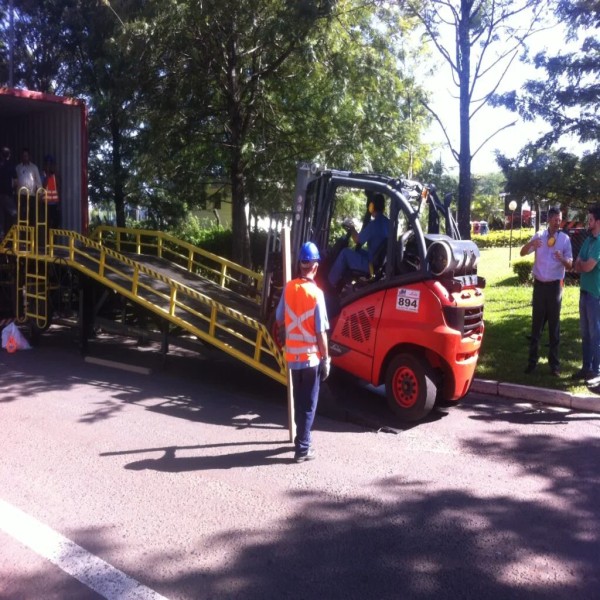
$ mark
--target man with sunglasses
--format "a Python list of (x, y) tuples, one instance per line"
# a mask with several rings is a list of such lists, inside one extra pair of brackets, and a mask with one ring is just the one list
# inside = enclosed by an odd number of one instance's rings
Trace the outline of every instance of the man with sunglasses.
[(560, 231), (561, 213), (559, 208), (551, 207), (548, 211), (548, 225), (546, 230), (537, 232), (520, 250), (520, 256), (535, 252), (533, 271), (532, 323), (528, 363), (524, 373), (531, 373), (536, 369), (539, 357), (539, 346), (544, 324), (548, 322), (549, 340), (549, 364), (551, 375), (560, 376), (559, 344), (560, 340), (560, 315), (565, 274), (565, 270), (570, 270), (572, 266), (572, 250), (570, 238), (566, 233)]

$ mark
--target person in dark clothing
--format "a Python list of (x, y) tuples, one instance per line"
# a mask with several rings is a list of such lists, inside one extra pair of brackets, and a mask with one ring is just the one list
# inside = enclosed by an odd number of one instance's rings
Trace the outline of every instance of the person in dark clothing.
[(361, 272), (368, 275), (372, 266), (375, 254), (388, 238), (389, 220), (384, 214), (385, 202), (384, 195), (377, 193), (369, 201), (368, 210), (372, 218), (358, 233), (351, 223), (347, 224), (348, 231), (355, 243), (362, 245), (366, 245), (366, 249), (361, 247), (358, 251), (350, 248), (344, 248), (337, 257), (328, 275), (328, 282), (332, 289), (336, 289), (348, 270)]
[(17, 175), (15, 166), (11, 159), (11, 153), (9, 147), (4, 147), (0, 149), (0, 238), (1, 240), (16, 221), (17, 210), (14, 193), (17, 182)]
[(44, 163), (43, 170), (41, 174), (42, 180), (42, 184), (46, 191), (46, 201), (48, 213), (48, 227), (57, 229), (60, 228), (61, 223), (60, 212), (60, 200), (58, 190), (55, 163), (54, 158), (50, 155), (44, 156)]

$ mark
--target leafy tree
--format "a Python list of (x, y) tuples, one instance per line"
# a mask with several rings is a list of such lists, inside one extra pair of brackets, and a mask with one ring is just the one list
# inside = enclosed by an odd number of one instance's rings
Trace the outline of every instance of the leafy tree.
[(473, 178), (473, 189), (472, 212), (473, 218), (479, 220), (484, 220), (491, 224), (503, 221), (504, 207), (500, 194), (504, 190), (505, 182), (505, 176), (501, 173), (490, 173), (482, 175)]
[(89, 127), (90, 157), (89, 166), (90, 198), (97, 203), (111, 197), (114, 202), (118, 225), (124, 226), (128, 175), (135, 151), (136, 131), (139, 127), (135, 108), (139, 58), (144, 50), (144, 40), (134, 36), (118, 14), (139, 16), (146, 2), (142, 0), (116, 0), (114, 9), (107, 0), (92, 3), (85, 0), (14, 0), (16, 19), (15, 84), (42, 91), (85, 98), (89, 107)]
[(559, 205), (565, 210), (581, 211), (590, 204), (600, 200), (600, 178), (598, 174), (600, 166), (600, 153), (591, 153), (581, 158), (564, 150), (543, 150), (534, 143), (523, 149), (515, 159), (510, 159), (501, 155), (497, 158), (506, 179), (506, 191), (511, 194), (526, 198), (537, 207), (538, 214), (543, 201)]
[(446, 194), (451, 193), (456, 200), (458, 189), (458, 180), (455, 175), (450, 175), (445, 168), (441, 158), (434, 162), (429, 161), (425, 161), (416, 176), (418, 180), (428, 184), (434, 184), (441, 198)]
[[(600, 69), (600, 45), (596, 35), (586, 35), (587, 31), (600, 26), (600, 2), (596, 0), (558, 0), (556, 10), (557, 17), (568, 29), (570, 45), (568, 51), (552, 56), (542, 52), (535, 56), (533, 63), (545, 73), (541, 80), (527, 82), (522, 93), (502, 96), (498, 101), (520, 112), (526, 119), (543, 118), (550, 126), (550, 131), (540, 139), (522, 149), (513, 161), (501, 156), (499, 162), (509, 181), (509, 185), (525, 193), (533, 194), (536, 199), (543, 197), (559, 202), (565, 207), (582, 211), (589, 203), (600, 201), (600, 118), (598, 114), (600, 95), (599, 73)], [(583, 142), (591, 142), (593, 150), (585, 152), (579, 157), (562, 149), (552, 149), (564, 135), (570, 135)]]
[[(527, 82), (521, 93), (513, 92), (499, 97), (496, 102), (517, 111), (526, 119), (543, 118), (550, 126), (550, 131), (538, 141), (539, 145), (547, 147), (556, 142), (564, 135), (572, 135), (584, 142), (598, 143), (600, 139), (600, 116), (598, 109), (600, 98), (600, 42), (596, 31), (600, 23), (600, 0), (559, 0), (556, 9), (557, 20), (568, 29), (568, 51), (561, 51), (553, 56), (546, 52), (538, 53), (533, 60), (534, 65), (543, 72), (541, 79)], [(593, 30), (589, 36), (584, 34), (589, 30)]]
[[(49, 10), (38, 10), (37, 3), (30, 0), (0, 0), (0, 29), (2, 33), (2, 68), (0, 72), (3, 81), (9, 82), (9, 47), (12, 42), (13, 58), (13, 85), (17, 87), (24, 86), (43, 92), (54, 92), (56, 85), (56, 77), (60, 67), (62, 56), (59, 39), (60, 31), (52, 25), (60, 18), (62, 9), (59, 2), (50, 3)], [(9, 13), (12, 4), (12, 24)]]
[(515, 124), (512, 122), (499, 126), (498, 130), (472, 150), (471, 141), (471, 121), (483, 107), (490, 104), (497, 90), (517, 56), (524, 48), (525, 41), (534, 33), (539, 26), (547, 4), (544, 0), (408, 0), (399, 3), (424, 26), (427, 35), (436, 50), (451, 69), (454, 83), (458, 90), (460, 134), (458, 146), (450, 138), (446, 126), (432, 108), (427, 106), (440, 125), (450, 148), (459, 165), (458, 224), (462, 236), (466, 238), (470, 236), (470, 213), (472, 194), (471, 161), (483, 146), (500, 131)]
[[(200, 5), (174, 1), (164, 8), (147, 30), (153, 52), (149, 60), (154, 75), (144, 93), (148, 127), (142, 133), (147, 152), (140, 171), (142, 179), (155, 182), (155, 190), (171, 182), (189, 198), (198, 198), (206, 185), (230, 184), (233, 211), (233, 258), (242, 263), (249, 258), (246, 207), (257, 213), (288, 204), (293, 195), (281, 182), (293, 182), (295, 163), (300, 160), (315, 160), (338, 167), (398, 170), (401, 164), (408, 168), (410, 154), (415, 162), (423, 152), (417, 138), (424, 119), (418, 100), (419, 91), (410, 77), (400, 77), (399, 55), (392, 42), (403, 29), (384, 12), (377, 28), (373, 20), (374, 8), (349, 0), (336, 2), (263, 0), (259, 2), (206, 2)], [(395, 24), (383, 31), (384, 23)]]
[[(293, 182), (296, 161), (311, 160), (341, 168), (407, 173), (419, 168), (428, 150), (419, 137), (427, 121), (419, 89), (410, 73), (404, 39), (411, 26), (393, 11), (381, 8), (374, 19), (376, 7), (353, 0), (310, 0), (210, 1), (102, 0), (92, 3), (82, 0), (14, 0), (20, 18), (49, 49), (48, 54), (55, 57), (45, 78), (55, 93), (85, 97), (90, 110), (90, 196), (95, 203), (110, 197), (114, 201), (118, 225), (124, 225), (126, 201), (146, 204), (156, 226), (171, 226), (208, 195), (228, 189), (233, 201), (234, 259), (246, 265), (249, 256), (246, 208), (254, 215), (290, 205), (292, 191), (283, 182)], [(23, 54), (21, 83), (40, 89), (41, 70)]]

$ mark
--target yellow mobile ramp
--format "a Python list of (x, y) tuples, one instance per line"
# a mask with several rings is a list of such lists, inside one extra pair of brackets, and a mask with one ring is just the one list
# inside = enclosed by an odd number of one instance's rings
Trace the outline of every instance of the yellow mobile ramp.
[(26, 261), (30, 268), (34, 263), (37, 274), (48, 270), (40, 265), (59, 261), (80, 272), (205, 342), (223, 351), (285, 385), (286, 381), (285, 359), (264, 324), (260, 322), (262, 275), (161, 232), (120, 228), (102, 227), (97, 230), (93, 239), (69, 230), (49, 229), (48, 242), (43, 249), (34, 250), (18, 241), (31, 235), (24, 226), (14, 226), (0, 245), (0, 252), (13, 254), (18, 261)]

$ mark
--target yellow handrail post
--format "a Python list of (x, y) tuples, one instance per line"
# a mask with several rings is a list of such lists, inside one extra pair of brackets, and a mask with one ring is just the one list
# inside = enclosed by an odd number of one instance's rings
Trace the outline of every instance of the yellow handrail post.
[(132, 281), (132, 293), (135, 296), (139, 295), (138, 294), (138, 290), (139, 272), (139, 268), (136, 264), (136, 267), (134, 267)]

